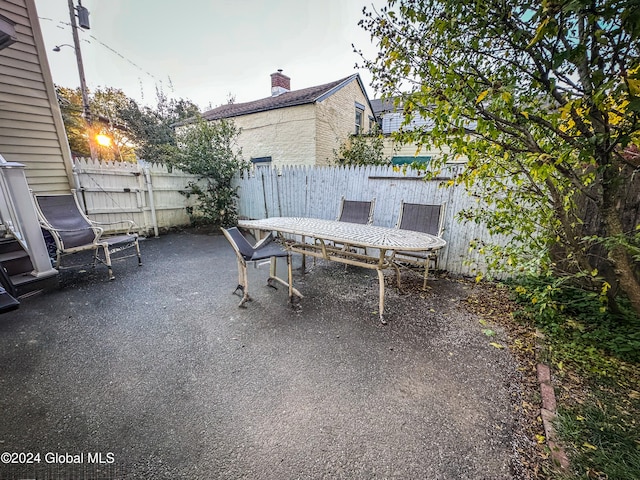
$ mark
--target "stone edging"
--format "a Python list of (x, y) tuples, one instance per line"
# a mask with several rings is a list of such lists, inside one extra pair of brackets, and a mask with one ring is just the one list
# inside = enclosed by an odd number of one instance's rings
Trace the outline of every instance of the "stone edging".
[(537, 374), (542, 400), (541, 415), (544, 429), (552, 460), (563, 469), (567, 470), (570, 465), (568, 458), (563, 448), (556, 442), (556, 435), (553, 423), (556, 417), (556, 400), (554, 390), (551, 381), (551, 376), (550, 369), (546, 364), (539, 363), (537, 366)]

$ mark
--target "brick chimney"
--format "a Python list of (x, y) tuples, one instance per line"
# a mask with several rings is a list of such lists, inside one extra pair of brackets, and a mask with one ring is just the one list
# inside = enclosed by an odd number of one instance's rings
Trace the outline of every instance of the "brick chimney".
[(282, 69), (280, 69), (275, 73), (271, 73), (271, 92), (272, 98), (279, 95), (290, 91), (290, 78), (282, 73)]

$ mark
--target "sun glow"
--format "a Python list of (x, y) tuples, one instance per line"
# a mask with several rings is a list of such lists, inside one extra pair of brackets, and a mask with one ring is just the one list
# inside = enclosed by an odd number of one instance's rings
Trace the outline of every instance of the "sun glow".
[(106, 135), (102, 134), (98, 134), (97, 136), (96, 134), (96, 140), (99, 145), (106, 147), (110, 147), (112, 143), (112, 142), (111, 138)]

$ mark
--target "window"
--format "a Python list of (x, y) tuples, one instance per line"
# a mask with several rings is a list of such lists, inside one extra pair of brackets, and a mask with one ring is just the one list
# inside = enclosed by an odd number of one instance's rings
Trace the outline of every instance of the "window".
[(365, 106), (359, 102), (355, 102), (355, 134), (357, 135), (363, 133), (364, 125), (364, 116)]
[(270, 167), (272, 162), (272, 158), (271, 156), (268, 156), (264, 157), (255, 157), (250, 160), (253, 165), (254, 168), (263, 167)]
[(10, 20), (4, 16), (0, 15), (0, 50), (9, 46), (17, 40), (15, 28), (15, 23)]
[(432, 156), (393, 156), (391, 160), (392, 165), (410, 165), (414, 163), (418, 163), (426, 166), (431, 160)]
[(362, 133), (363, 111), (358, 109), (356, 109), (355, 118), (355, 134), (357, 135), (361, 133)]

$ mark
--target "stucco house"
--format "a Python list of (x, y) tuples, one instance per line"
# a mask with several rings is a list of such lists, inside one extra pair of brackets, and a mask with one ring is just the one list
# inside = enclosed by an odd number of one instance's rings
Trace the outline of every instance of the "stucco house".
[(242, 131), (238, 139), (244, 158), (251, 160), (256, 166), (311, 165), (328, 165), (334, 162), (334, 153), (351, 134), (368, 133), (375, 123), (375, 115), (360, 76), (356, 74), (325, 84), (291, 91), (291, 79), (279, 70), (271, 75), (271, 96), (246, 103), (232, 103), (204, 112), (203, 117), (208, 120), (231, 119)]

